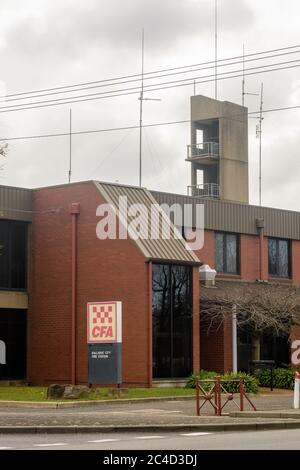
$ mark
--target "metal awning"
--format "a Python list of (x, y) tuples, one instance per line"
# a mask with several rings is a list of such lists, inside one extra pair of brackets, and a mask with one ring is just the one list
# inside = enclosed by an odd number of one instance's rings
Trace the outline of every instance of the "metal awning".
[[(200, 265), (200, 261), (191, 249), (190, 250), (183, 238), (175, 238), (180, 236), (176, 228), (151, 194), (147, 189), (138, 187), (107, 183), (98, 182), (94, 182), (96, 186), (107, 203), (111, 204), (115, 209), (120, 222), (124, 220), (125, 216), (128, 217), (125, 209), (119, 206), (120, 197), (126, 196), (128, 207), (132, 207), (133, 205), (140, 204), (142, 209), (139, 219), (142, 233), (147, 234), (142, 238), (134, 240), (145, 257), (148, 261), (167, 262), (189, 264)], [(164, 229), (163, 224), (164, 222), (169, 224), (170, 236), (168, 239), (163, 238)], [(158, 237), (154, 239), (151, 235), (151, 229), (158, 233)], [(149, 224), (149, 218), (151, 214), (151, 221)], [(130, 238), (130, 231), (128, 231), (129, 236)], [(130, 217), (128, 221), (130, 225)]]

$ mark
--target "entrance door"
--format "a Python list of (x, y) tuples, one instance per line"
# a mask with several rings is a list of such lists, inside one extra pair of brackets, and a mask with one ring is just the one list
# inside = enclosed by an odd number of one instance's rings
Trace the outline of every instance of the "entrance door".
[(27, 333), (26, 328), (26, 310), (4, 309), (0, 309), (0, 337), (1, 345), (0, 376), (0, 380), (15, 379), (26, 379), (26, 337)]
[(187, 266), (171, 265), (162, 265), (154, 264), (153, 269), (152, 292), (153, 305), (152, 309), (153, 315), (153, 378), (175, 378), (186, 377), (191, 373), (192, 365), (192, 297), (191, 268)]

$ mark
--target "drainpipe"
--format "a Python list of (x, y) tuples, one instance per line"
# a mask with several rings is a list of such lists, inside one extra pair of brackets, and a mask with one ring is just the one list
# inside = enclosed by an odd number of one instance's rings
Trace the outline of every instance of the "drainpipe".
[(236, 305), (233, 305), (232, 310), (232, 369), (233, 373), (237, 373), (238, 366), (237, 365), (237, 320), (236, 309)]
[(256, 225), (259, 235), (259, 281), (263, 281), (265, 276), (264, 275), (264, 218), (260, 218), (256, 220)]
[(153, 351), (152, 340), (153, 342), (152, 335), (152, 263), (153, 262), (149, 261), (148, 266), (148, 299), (149, 303), (148, 308), (149, 312), (148, 313), (148, 329), (149, 347), (148, 349), (149, 353), (148, 362), (149, 366), (148, 375), (148, 379), (149, 387), (152, 387), (152, 379), (153, 373), (152, 369), (153, 365)]
[(71, 272), (72, 270), (71, 279), (71, 298), (72, 296), (71, 305), (71, 381), (74, 386), (76, 383), (76, 326), (77, 302), (77, 224), (78, 216), (80, 212), (80, 207), (79, 203), (72, 203), (70, 212), (72, 219), (72, 246), (71, 265), (72, 263)]

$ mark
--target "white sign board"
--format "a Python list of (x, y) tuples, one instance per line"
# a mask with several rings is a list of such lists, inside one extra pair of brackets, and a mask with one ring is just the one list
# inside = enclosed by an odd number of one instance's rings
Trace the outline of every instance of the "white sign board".
[(122, 343), (122, 302), (116, 301), (112, 301), (110, 302), (89, 302), (87, 305), (87, 343)]

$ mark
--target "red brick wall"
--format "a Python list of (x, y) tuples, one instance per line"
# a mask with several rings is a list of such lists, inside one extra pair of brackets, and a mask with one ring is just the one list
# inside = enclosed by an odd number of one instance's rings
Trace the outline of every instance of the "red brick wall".
[(215, 238), (214, 231), (206, 230), (205, 229), (204, 238), (204, 245), (202, 249), (200, 250), (195, 250), (195, 252), (198, 257), (204, 264), (208, 264), (211, 268), (215, 268)]
[[(147, 264), (132, 240), (99, 240), (96, 236), (96, 208), (101, 202), (100, 193), (91, 183), (74, 185), (38, 190), (34, 192), (34, 210), (38, 211), (35, 215), (33, 223), (31, 271), (31, 289), (29, 313), (28, 380), (35, 384), (54, 382), (70, 382), (71, 377), (71, 216), (69, 212), (71, 202), (80, 202), (81, 211), (78, 217), (78, 288), (77, 311), (77, 382), (86, 383), (87, 379), (86, 312), (87, 301), (123, 300), (123, 374), (124, 382), (129, 383), (147, 384), (149, 364), (148, 351), (148, 297)], [(52, 208), (61, 210), (55, 213), (45, 212)]]
[(217, 330), (216, 328), (209, 330), (208, 325), (203, 322), (201, 324), (201, 338), (200, 342), (201, 346), (201, 369), (214, 371), (220, 373), (232, 370), (232, 327), (231, 320), (229, 317)]
[(259, 236), (250, 235), (246, 235), (242, 234), (240, 237), (240, 275), (243, 280), (255, 280), (259, 279), (260, 273), (260, 268), (259, 257), (260, 253), (259, 248)]
[(264, 241), (263, 243), (264, 247), (263, 256), (263, 277), (262, 275), (263, 280), (268, 280), (269, 276), (268, 259), (268, 237), (264, 237)]
[(298, 284), (300, 284), (300, 241), (293, 240), (291, 243), (292, 263), (292, 267), (291, 265), (292, 271), (292, 277), (293, 283)]
[[(78, 217), (78, 232), (77, 326), (76, 375), (77, 383), (87, 383), (86, 309), (87, 302), (118, 300), (123, 301), (123, 382), (127, 385), (148, 385), (150, 364), (149, 349), (149, 298), (148, 265), (133, 240), (99, 240), (96, 236), (96, 226), (99, 219), (96, 216), (96, 208), (102, 201), (100, 193), (92, 183), (81, 183), (75, 185), (47, 188), (34, 191), (33, 200), (35, 214), (32, 226), (29, 293), (30, 301), (28, 313), (28, 379), (32, 384), (70, 383), (71, 376), (71, 220), (70, 207), (72, 203), (80, 203), (80, 213)], [(199, 281), (198, 268), (193, 268), (193, 370), (199, 369)]]

